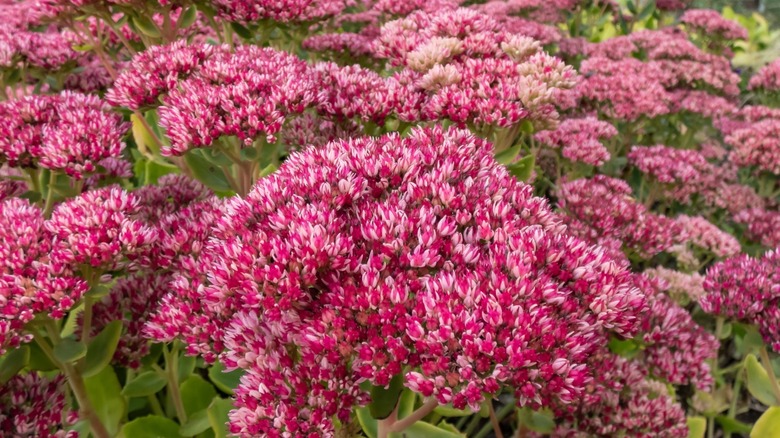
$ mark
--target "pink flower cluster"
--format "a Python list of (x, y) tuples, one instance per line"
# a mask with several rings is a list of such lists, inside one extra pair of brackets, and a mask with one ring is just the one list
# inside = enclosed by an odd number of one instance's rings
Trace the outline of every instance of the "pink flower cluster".
[(606, 438), (615, 436), (684, 438), (689, 434), (685, 425), (685, 414), (663, 383), (648, 379), (648, 371), (639, 362), (624, 359), (607, 353), (592, 358), (598, 369), (595, 380), (588, 388), (588, 393), (583, 402), (577, 406), (577, 410), (569, 413), (563, 423), (558, 425), (550, 436), (557, 438), (584, 438), (595, 437)]
[(709, 38), (716, 37), (728, 40), (747, 40), (749, 36), (747, 30), (737, 22), (726, 19), (717, 11), (708, 9), (689, 9), (681, 16), (680, 21), (686, 25), (691, 27)]
[(715, 176), (718, 172), (716, 167), (707, 161), (699, 151), (693, 150), (682, 150), (661, 145), (651, 147), (641, 146), (633, 146), (627, 157), (629, 162), (645, 174), (652, 177), (663, 185), (663, 196), (683, 202), (688, 203), (692, 195), (708, 190), (717, 184)]
[(704, 288), (707, 293), (700, 300), (701, 307), (706, 312), (734, 320), (756, 325), (767, 343), (776, 351), (780, 352), (780, 342), (776, 336), (780, 327), (780, 278), (780, 252), (773, 250), (758, 258), (742, 255), (725, 260), (712, 266), (707, 272)]
[(776, 60), (761, 68), (758, 72), (751, 77), (749, 84), (750, 89), (755, 90), (759, 90), (767, 92), (771, 92), (780, 91), (780, 60)]
[(278, 172), (260, 181), (246, 198), (231, 198), (215, 225), (213, 238), (194, 265), (180, 271), (154, 320), (152, 333), (181, 336), (194, 352), (213, 348), (227, 367), (247, 370), (236, 393), (238, 410), (231, 412), (231, 431), (239, 435), (329, 433), (333, 415), (345, 422), (353, 406), (368, 402), (358, 385), (363, 381), (385, 386), (399, 372), (413, 391), (459, 408), (478, 408), (486, 394), (496, 394), (503, 386), (513, 388), (519, 404), (535, 407), (578, 400), (591, 376), (586, 358), (603, 343), (608, 332), (631, 337), (645, 298), (630, 284), (630, 274), (599, 249), (568, 235), (544, 201), (532, 196), (532, 188), (519, 183), (496, 162), (488, 144), (461, 130), (415, 129), (408, 137), (390, 136), (337, 142), (291, 155)]
[(747, 127), (733, 130), (725, 139), (726, 143), (733, 147), (729, 157), (740, 166), (755, 166), (757, 169), (780, 175), (780, 118), (768, 118), (751, 124)]
[(704, 280), (704, 276), (698, 273), (686, 273), (662, 267), (649, 269), (644, 271), (644, 274), (653, 279), (660, 282), (661, 287), (677, 302), (684, 305), (692, 301), (696, 303), (705, 292), (703, 286)]
[(685, 215), (681, 215), (676, 218), (676, 223), (680, 225), (685, 236), (684, 239), (697, 247), (707, 250), (719, 258), (724, 258), (734, 256), (741, 252), (741, 246), (739, 242), (735, 237), (719, 228), (701, 216), (692, 217)]
[(733, 220), (738, 223), (747, 225), (746, 236), (751, 239), (761, 243), (763, 246), (771, 248), (780, 247), (780, 211), (764, 209), (757, 207), (744, 209), (733, 216)]
[(654, 377), (676, 385), (693, 385), (702, 390), (708, 389), (713, 381), (708, 362), (717, 357), (719, 342), (715, 337), (694, 321), (688, 311), (676, 303), (662, 291), (665, 285), (647, 277), (636, 275), (635, 282), (645, 293), (648, 299), (648, 311), (643, 319), (641, 333), (644, 346), (642, 361)]
[(84, 280), (74, 275), (73, 271), (60, 263), (51, 260), (52, 239), (45, 229), (42, 211), (25, 200), (18, 198), (10, 198), (0, 202), (0, 238), (5, 243), (0, 249), (0, 354), (5, 353), (7, 347), (15, 348), (20, 344), (31, 340), (31, 336), (23, 331), (25, 324), (32, 320), (36, 313), (43, 312), (56, 319), (62, 318), (80, 299), (89, 287)]
[(337, 14), (349, 4), (343, 0), (214, 0), (214, 5), (223, 20), (242, 22), (254, 22), (269, 19), (278, 22), (304, 22), (323, 18)]
[(593, 117), (587, 117), (580, 119), (566, 119), (553, 131), (541, 131), (535, 135), (535, 140), (557, 148), (561, 148), (561, 152), (564, 157), (572, 161), (579, 162), (595, 166), (599, 166), (610, 159), (610, 154), (601, 141), (617, 136), (617, 130), (612, 124), (601, 121)]
[(76, 411), (71, 411), (65, 390), (66, 385), (64, 376), (60, 376), (50, 379), (33, 372), (27, 374), (14, 376), (7, 382), (0, 386), (0, 429), (5, 437), (14, 438), (34, 437), (45, 438), (78, 438), (78, 431), (66, 431), (65, 427), (72, 425), (79, 419)]
[(566, 213), (566, 221), (573, 233), (594, 243), (609, 243), (603, 241), (614, 239), (621, 243), (625, 249), (636, 251), (640, 255), (647, 258), (667, 249), (676, 243), (682, 229), (674, 220), (648, 211), (646, 207), (631, 197), (632, 190), (625, 181), (601, 175), (597, 175), (592, 178), (566, 182), (558, 188), (558, 206)]
[(97, 170), (97, 164), (103, 159), (120, 156), (125, 145), (122, 139), (128, 128), (119, 115), (111, 113), (98, 97), (68, 92), (55, 95), (37, 95), (0, 103), (0, 115), (4, 122), (0, 127), (0, 159), (15, 167), (40, 167), (61, 171), (77, 179)]

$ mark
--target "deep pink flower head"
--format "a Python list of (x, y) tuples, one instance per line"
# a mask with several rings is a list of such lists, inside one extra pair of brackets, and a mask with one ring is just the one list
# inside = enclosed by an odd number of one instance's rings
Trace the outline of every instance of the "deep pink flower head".
[(595, 166), (601, 165), (610, 159), (610, 154), (601, 142), (617, 135), (617, 130), (611, 123), (600, 121), (593, 117), (587, 117), (580, 119), (566, 119), (553, 131), (541, 131), (535, 135), (535, 139), (551, 146), (562, 149), (562, 155), (571, 161), (580, 162)]
[(577, 405), (577, 409), (564, 416), (565, 420), (549, 436), (556, 438), (609, 438), (617, 436), (652, 438), (656, 437), (683, 438), (688, 436), (685, 412), (670, 393), (665, 384), (649, 379), (647, 370), (637, 361), (627, 360), (606, 352), (592, 359), (598, 368), (595, 382), (588, 387), (588, 393), (583, 402)]
[(676, 385), (693, 385), (702, 390), (708, 389), (713, 381), (708, 362), (717, 357), (719, 346), (718, 340), (704, 328), (696, 324), (687, 310), (676, 303), (662, 291), (666, 287), (662, 283), (641, 275), (635, 275), (635, 282), (647, 295), (649, 311), (643, 314), (641, 341), (643, 345), (641, 360), (653, 376)]
[(761, 68), (750, 80), (749, 87), (752, 90), (758, 90), (768, 92), (773, 92), (780, 91), (780, 60), (776, 60)]
[(385, 386), (399, 372), (411, 390), (457, 407), (477, 408), (487, 394), (495, 394), (503, 387), (513, 387), (519, 404), (537, 407), (577, 400), (591, 376), (585, 363), (590, 353), (604, 345), (608, 331), (631, 337), (645, 299), (629, 282), (629, 273), (601, 250), (567, 234), (544, 200), (532, 196), (532, 188), (515, 180), (494, 158), (490, 145), (463, 130), (414, 129), (407, 138), (396, 135), (336, 142), (294, 154), (275, 173), (259, 181), (247, 198), (231, 198), (214, 228), (213, 238), (194, 265), (182, 270), (157, 319), (170, 323), (158, 327), (186, 340), (192, 352), (213, 348), (227, 367), (247, 369), (236, 396), (238, 409), (231, 414), (231, 431), (242, 436), (332, 433), (332, 416), (346, 421), (353, 407), (368, 401), (358, 385), (364, 381)]
[(316, 90), (312, 72), (305, 62), (286, 52), (249, 46), (241, 46), (232, 51), (219, 51), (205, 61), (197, 73), (182, 81), (163, 99), (163, 105), (159, 108), (160, 124), (166, 130), (172, 145), (163, 147), (161, 151), (164, 155), (182, 155), (191, 148), (207, 147), (223, 136), (235, 136), (246, 145), (251, 145), (256, 138), (265, 138), (272, 143), (288, 116), (301, 113), (313, 102)]
[(725, 142), (733, 147), (730, 157), (734, 162), (741, 166), (755, 166), (757, 169), (780, 175), (780, 119), (767, 118), (740, 129), (736, 129), (725, 137)]
[(744, 209), (733, 216), (733, 220), (738, 223), (745, 225), (747, 228), (745, 235), (752, 240), (756, 241), (769, 248), (780, 247), (780, 211), (765, 209), (758, 207)]
[(636, 59), (630, 58), (618, 60), (611, 60), (605, 57), (595, 56), (584, 60), (579, 71), (584, 76), (576, 88), (576, 93), (586, 104), (590, 104), (609, 117), (632, 121), (642, 117), (655, 117), (670, 112), (671, 96), (659, 80), (663, 72), (657, 67), (651, 64), (646, 64)]
[(627, 156), (629, 163), (635, 166), (642, 172), (662, 185), (662, 196), (686, 203), (690, 202), (690, 197), (695, 194), (712, 189), (717, 186), (721, 179), (717, 175), (721, 172), (698, 151), (694, 150), (682, 150), (661, 145), (655, 146), (633, 146)]
[(676, 243), (682, 228), (671, 219), (648, 211), (646, 207), (631, 197), (632, 190), (625, 181), (601, 175), (597, 175), (590, 179), (581, 179), (561, 184), (558, 193), (558, 205), (567, 214), (567, 220), (574, 234), (593, 242), (599, 242), (605, 238), (615, 238), (621, 241), (625, 249), (632, 250), (644, 257), (649, 257), (667, 249)]
[(780, 353), (780, 341), (777, 336), (780, 325), (780, 251), (771, 250), (758, 259), (743, 255), (734, 257), (713, 265), (707, 272), (704, 286), (706, 293), (700, 300), (700, 305), (705, 312), (758, 326), (765, 342)]
[(734, 21), (726, 19), (717, 11), (709, 9), (692, 9), (687, 11), (680, 17), (680, 22), (711, 38), (715, 36), (725, 39), (730, 40), (740, 39), (744, 40), (748, 39), (748, 31), (741, 25)]
[(160, 105), (160, 97), (164, 96), (177, 86), (179, 82), (198, 72), (204, 62), (216, 53), (223, 53), (230, 50), (225, 46), (217, 46), (209, 44), (189, 44), (185, 39), (168, 45), (153, 46), (135, 56), (129, 64), (127, 69), (122, 72), (106, 95), (106, 100), (113, 105), (136, 110), (151, 106), (155, 107)]
[(5, 121), (0, 127), (0, 160), (6, 161), (12, 166), (31, 167), (38, 166), (49, 169), (62, 171), (75, 178), (81, 178), (83, 174), (95, 172), (98, 162), (106, 158), (119, 156), (126, 145), (121, 141), (128, 128), (119, 115), (110, 113), (107, 106), (97, 97), (68, 92), (55, 95), (36, 95), (0, 103), (0, 116)]
[(66, 431), (66, 427), (73, 425), (78, 419), (78, 414), (72, 410), (69, 401), (66, 397), (67, 385), (64, 376), (60, 375), (52, 379), (41, 376), (34, 372), (15, 376), (0, 387), (0, 429), (5, 437), (14, 438), (33, 437), (46, 438), (78, 438), (78, 431)]
[(302, 22), (320, 19), (337, 14), (348, 5), (344, 0), (216, 0), (212, 3), (222, 18), (229, 21), (246, 22), (252, 22), (267, 19), (280, 22)]
[(10, 198), (0, 203), (0, 238), (4, 243), (0, 248), (0, 354), (4, 353), (6, 346), (14, 347), (31, 339), (29, 335), (23, 332), (24, 325), (33, 319), (36, 313), (45, 313), (56, 319), (60, 319), (76, 304), (87, 289), (86, 282), (76, 276), (69, 270), (50, 261), (51, 238), (44, 228), (44, 220), (42, 212), (38, 207), (30, 205), (26, 199)]
[(45, 222), (45, 229), (53, 235), (52, 242), (51, 262), (56, 265), (70, 266), (76, 269), (83, 265), (97, 269), (112, 270), (123, 264), (127, 255), (132, 254), (157, 241), (159, 236), (158, 231), (143, 222), (131, 217), (138, 210), (138, 200), (134, 195), (123, 190), (116, 185), (87, 192), (77, 197), (64, 201), (55, 208), (50, 219)]
[(319, 92), (316, 98), (316, 109), (321, 114), (331, 116), (341, 119), (355, 119), (364, 121), (383, 122), (385, 118), (401, 104), (401, 100), (404, 96), (402, 88), (398, 82), (387, 80), (374, 71), (357, 65), (342, 67), (334, 63), (328, 62), (314, 65), (315, 78)]

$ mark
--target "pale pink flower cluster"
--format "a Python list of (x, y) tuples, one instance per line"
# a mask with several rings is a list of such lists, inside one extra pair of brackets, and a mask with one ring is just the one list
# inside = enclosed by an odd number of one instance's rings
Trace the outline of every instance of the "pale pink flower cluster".
[(780, 258), (780, 252), (772, 250), (757, 258), (741, 255), (716, 264), (707, 271), (704, 287), (707, 293), (700, 300), (701, 307), (706, 312), (734, 320), (756, 325), (767, 343), (776, 351), (780, 352), (780, 342), (776, 336), (780, 327)]
[(747, 237), (762, 244), (764, 246), (769, 248), (780, 247), (780, 211), (751, 206), (751, 208), (747, 208), (734, 215), (733, 220), (738, 223), (745, 225), (747, 229), (745, 233)]
[(661, 145), (654, 146), (633, 146), (627, 156), (630, 163), (642, 172), (663, 185), (663, 196), (688, 204), (692, 195), (708, 191), (717, 186), (719, 181), (714, 177), (720, 172), (716, 166), (708, 162), (700, 152), (695, 150), (682, 150)]
[(126, 144), (122, 140), (128, 128), (119, 115), (111, 113), (108, 107), (96, 96), (65, 92), (57, 95), (36, 95), (0, 103), (0, 115), (4, 123), (0, 125), (0, 159), (15, 167), (40, 167), (61, 171), (78, 179), (97, 170), (96, 165), (103, 159), (120, 156)]
[(644, 274), (652, 278), (661, 282), (663, 289), (676, 301), (681, 304), (686, 304), (691, 301), (697, 302), (704, 293), (703, 282), (704, 284), (704, 276), (696, 272), (690, 273), (681, 272), (663, 267), (649, 269), (644, 271)]
[(741, 252), (741, 246), (739, 242), (735, 237), (719, 228), (703, 217), (699, 216), (692, 217), (685, 215), (681, 215), (676, 218), (676, 223), (680, 225), (685, 235), (685, 240), (699, 248), (705, 249), (720, 258), (724, 258), (734, 256)]
[(595, 166), (599, 166), (610, 159), (610, 154), (602, 142), (617, 135), (617, 130), (611, 123), (600, 121), (592, 116), (579, 119), (565, 119), (555, 130), (538, 132), (535, 136), (536, 140), (556, 148), (561, 148), (561, 152), (564, 157), (575, 162), (581, 162)]
[(532, 188), (516, 181), (493, 157), (489, 144), (462, 130), (414, 129), (406, 138), (394, 135), (337, 142), (291, 155), (278, 172), (259, 181), (249, 196), (228, 201), (214, 227), (212, 239), (195, 264), (179, 271), (152, 325), (153, 333), (180, 337), (189, 344), (190, 352), (222, 352), (221, 360), (227, 367), (247, 370), (236, 393), (238, 409), (231, 413), (231, 431), (239, 435), (332, 433), (331, 416), (346, 421), (353, 406), (369, 401), (358, 385), (364, 381), (385, 386), (395, 374), (403, 373), (406, 387), (440, 402), (477, 409), (487, 394), (495, 394), (503, 387), (513, 388), (519, 404), (536, 407), (577, 401), (591, 376), (586, 358), (604, 343), (608, 331), (631, 337), (645, 299), (629, 282), (630, 274), (601, 250), (564, 233), (558, 219), (542, 199), (533, 197)]
[(686, 11), (680, 18), (680, 22), (694, 29), (709, 38), (716, 37), (729, 40), (747, 40), (749, 36), (747, 30), (741, 25), (734, 21), (726, 19), (717, 11), (709, 9), (691, 9)]
[(540, 44), (530, 38), (505, 31), (498, 22), (486, 15), (470, 9), (461, 8), (434, 13), (415, 12), (402, 19), (386, 23), (372, 46), (376, 57), (388, 60), (391, 65), (408, 67), (394, 79), (408, 86), (407, 107), (400, 112), (410, 114), (401, 119), (413, 119), (416, 113), (421, 120), (449, 119), (460, 124), (473, 123), (479, 126), (494, 125), (504, 127), (511, 126), (523, 119), (538, 120), (541, 124), (552, 123), (558, 118), (553, 104), (559, 93), (574, 86), (576, 78), (575, 71), (560, 60), (540, 51)]
[(676, 243), (682, 229), (674, 220), (648, 211), (646, 207), (631, 197), (632, 190), (625, 181), (601, 175), (597, 175), (589, 179), (582, 179), (563, 183), (558, 190), (558, 206), (566, 213), (566, 220), (574, 234), (594, 243), (600, 243), (605, 239), (617, 239), (625, 249), (636, 251), (640, 255), (648, 258), (667, 249)]
[(35, 372), (13, 376), (9, 381), (0, 386), (0, 429), (5, 437), (16, 438), (36, 437), (43, 438), (78, 438), (78, 431), (65, 429), (78, 421), (78, 414), (71, 407), (66, 394), (66, 385), (65, 377), (61, 375), (53, 378), (44, 377)]
[(749, 88), (752, 90), (758, 90), (768, 92), (780, 91), (780, 60), (776, 60), (761, 68), (756, 74), (751, 77), (749, 84)]

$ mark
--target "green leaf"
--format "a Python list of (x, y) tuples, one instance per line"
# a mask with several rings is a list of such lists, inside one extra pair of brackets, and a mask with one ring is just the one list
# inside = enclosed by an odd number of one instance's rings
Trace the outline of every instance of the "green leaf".
[(179, 169), (174, 165), (155, 160), (145, 160), (143, 180), (144, 185), (151, 185), (156, 184), (160, 177), (173, 173), (178, 173)]
[(112, 288), (109, 284), (97, 284), (99, 285), (92, 286), (89, 290), (85, 295), (87, 297), (95, 300), (99, 300), (109, 294)]
[(361, 407), (356, 410), (356, 416), (363, 432), (368, 438), (377, 438), (378, 432), (378, 423), (376, 419), (372, 417), (368, 407)]
[(161, 416), (150, 415), (144, 417), (138, 418), (125, 424), (122, 428), (121, 435), (125, 438), (178, 438), (182, 436), (179, 433), (179, 425), (172, 420)]
[(398, 402), (403, 386), (403, 376), (397, 373), (391, 380), (386, 388), (379, 386), (371, 386), (371, 402), (368, 406), (370, 412), (373, 418), (380, 419), (385, 419), (393, 412)]
[(192, 415), (201, 410), (207, 409), (211, 402), (217, 395), (216, 391), (212, 385), (197, 374), (193, 374), (184, 381), (180, 386), (181, 395), (185, 410), (188, 415)]
[(193, 5), (186, 10), (182, 13), (178, 20), (177, 25), (179, 29), (184, 29), (192, 25), (195, 21), (197, 17), (197, 9), (195, 5)]
[(555, 427), (555, 423), (551, 414), (545, 411), (534, 411), (528, 408), (518, 408), (517, 410), (518, 422), (523, 425), (529, 430), (540, 433), (551, 433)]
[(725, 323), (723, 326), (719, 335), (719, 339), (726, 339), (730, 337), (732, 333), (733, 329), (733, 325), (730, 323)]
[(153, 343), (150, 347), (148, 354), (141, 359), (141, 365), (144, 367), (150, 367), (154, 364), (157, 364), (162, 353), (163, 348), (163, 344)]
[(772, 383), (766, 371), (759, 362), (755, 355), (749, 354), (745, 360), (745, 368), (747, 376), (747, 387), (750, 394), (762, 403), (768, 406), (778, 405), (778, 401), (775, 396), (772, 390)]
[(65, 338), (53, 348), (53, 354), (58, 361), (65, 363), (71, 363), (85, 356), (87, 352), (86, 345), (71, 338)]
[(532, 134), (536, 131), (535, 130), (533, 123), (529, 120), (523, 120), (520, 125), (520, 131), (526, 134)]
[(216, 397), (209, 406), (207, 411), (209, 422), (216, 438), (226, 438), (228, 434), (227, 424), (229, 411), (233, 409), (233, 402), (229, 399), (224, 399)]
[(98, 373), (109, 364), (115, 352), (122, 332), (123, 326), (122, 321), (116, 320), (105, 326), (101, 332), (90, 341), (82, 371), (82, 375), (86, 377), (92, 376)]
[(58, 369), (58, 367), (40, 347), (37, 343), (34, 342), (27, 345), (30, 352), (30, 357), (28, 367), (30, 370), (41, 371), (50, 371)]
[(238, 386), (240, 379), (243, 374), (243, 370), (238, 369), (230, 372), (224, 372), (224, 367), (219, 361), (208, 369), (208, 376), (212, 383), (220, 390), (230, 395), (234, 395), (234, 389)]
[(529, 180), (532, 174), (534, 168), (535, 162), (535, 158), (532, 154), (524, 157), (512, 164), (506, 166), (507, 170), (520, 181), (524, 182)]
[(754, 425), (750, 437), (753, 438), (780, 438), (780, 407), (773, 406), (763, 413)]
[(522, 149), (522, 143), (518, 143), (496, 154), (495, 159), (501, 164), (508, 165), (512, 163), (516, 158)]
[(654, 13), (656, 9), (655, 0), (651, 0), (642, 10), (638, 15), (635, 20), (639, 22), (643, 21), (648, 18)]
[(750, 425), (724, 415), (720, 415), (715, 417), (715, 419), (721, 426), (726, 432), (737, 433), (743, 435), (748, 435), (752, 429), (752, 426)]
[[(113, 368), (109, 366), (104, 368), (98, 374), (84, 379), (88, 396), (97, 415), (100, 420), (108, 429), (109, 435), (114, 436), (119, 430), (120, 421), (124, 418), (127, 407), (126, 399), (121, 395), (121, 387)], [(138, 435), (131, 434), (126, 437), (136, 438)]]
[(180, 427), (179, 432), (182, 435), (186, 437), (192, 437), (207, 430), (211, 427), (208, 414), (208, 410), (204, 409), (190, 416), (185, 424)]
[(154, 394), (161, 390), (165, 387), (167, 382), (165, 378), (155, 371), (148, 371), (140, 374), (132, 380), (128, 382), (122, 390), (122, 394), (128, 397), (143, 397)]
[(78, 52), (88, 52), (94, 49), (94, 47), (90, 44), (75, 44), (71, 46), (71, 49)]
[(632, 358), (638, 354), (641, 351), (639, 343), (636, 340), (632, 339), (621, 340), (621, 339), (614, 338), (610, 340), (608, 345), (610, 350), (614, 353), (622, 357), (628, 358)]
[(688, 438), (704, 438), (707, 427), (707, 422), (706, 418), (699, 416), (694, 416), (692, 417), (687, 417), (688, 434)]
[(192, 172), (193, 176), (208, 187), (216, 191), (230, 191), (231, 188), (221, 169), (204, 158), (199, 150), (195, 149), (190, 151), (184, 155), (185, 161)]
[(20, 371), (27, 366), (30, 360), (30, 349), (26, 346), (21, 346), (6, 353), (2, 358), (2, 362), (0, 362), (0, 386), (6, 383)]
[(146, 35), (153, 38), (159, 38), (161, 34), (159, 29), (153, 21), (146, 17), (140, 16), (132, 16), (132, 22), (136, 28)]
[(240, 24), (235, 22), (231, 22), (230, 25), (232, 29), (235, 33), (241, 37), (246, 40), (253, 40), (254, 34), (251, 30)]
[(452, 432), (444, 428), (440, 428), (434, 425), (422, 421), (418, 421), (411, 426), (403, 430), (401, 434), (404, 438), (453, 438), (464, 437), (467, 435)]
[(249, 148), (245, 148), (241, 149), (240, 154), (241, 159), (245, 161), (253, 161), (257, 160), (260, 156), (260, 154), (258, 150), (253, 147), (247, 147)]

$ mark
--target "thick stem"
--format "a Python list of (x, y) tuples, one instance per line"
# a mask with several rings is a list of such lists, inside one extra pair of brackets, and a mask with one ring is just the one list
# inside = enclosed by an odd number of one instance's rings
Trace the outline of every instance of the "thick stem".
[[(740, 397), (742, 386), (744, 371), (740, 368), (735, 377), (735, 381), (733, 387), (732, 398), (728, 412), (728, 417), (732, 419), (736, 418), (737, 403)], [(731, 438), (732, 433), (729, 429), (724, 432), (724, 438)]]
[(426, 416), (432, 412), (439, 404), (435, 398), (432, 398), (408, 416), (392, 424), (391, 428), (391, 432), (401, 432)]
[(489, 413), (490, 421), (495, 434), (496, 438), (504, 438), (501, 430), (499, 421), (493, 408), (492, 401), (488, 401)]
[(780, 401), (780, 388), (769, 357), (768, 352), (764, 345), (760, 350), (761, 361), (770, 379), (773, 392), (776, 398), (776, 399)]
[(377, 421), (377, 438), (387, 438), (392, 430), (392, 425), (397, 421), (398, 417), (398, 410), (400, 403), (400, 399), (391, 413), (387, 418), (383, 419)]

